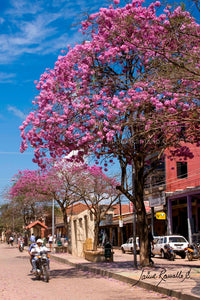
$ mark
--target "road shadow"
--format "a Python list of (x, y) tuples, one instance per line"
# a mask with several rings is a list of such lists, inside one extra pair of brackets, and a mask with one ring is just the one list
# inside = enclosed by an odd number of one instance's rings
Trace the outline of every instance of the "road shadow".
[(30, 259), (28, 256), (17, 256), (14, 258), (21, 259), (27, 259), (25, 260)]
[[(123, 261), (121, 262), (108, 262), (92, 263), (82, 263), (82, 266), (84, 266), (92, 268), (92, 267), (96, 268), (100, 268), (105, 269), (109, 271), (110, 270), (115, 270), (119, 269), (126, 270), (137, 270), (142, 268), (139, 264), (139, 260), (137, 263), (137, 269), (134, 265), (134, 262), (132, 261)], [(158, 267), (156, 264), (151, 267), (152, 268), (160, 268), (160, 264)]]
[(191, 289), (191, 291), (194, 295), (198, 295), (199, 299), (200, 297), (200, 279), (194, 279), (196, 284), (196, 286), (195, 287)]
[(76, 268), (71, 268), (69, 269), (56, 269), (50, 270), (50, 278), (54, 279), (57, 278), (71, 278), (69, 279), (75, 278), (79, 278), (90, 279), (96, 277), (94, 278), (99, 278), (101, 277), (93, 273), (88, 271), (84, 271)]

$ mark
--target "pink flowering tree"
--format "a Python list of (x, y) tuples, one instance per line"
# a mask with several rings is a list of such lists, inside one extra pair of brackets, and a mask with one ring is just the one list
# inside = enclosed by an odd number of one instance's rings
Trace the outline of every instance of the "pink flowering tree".
[(66, 233), (69, 239), (69, 227), (67, 211), (68, 207), (79, 201), (84, 201), (94, 217), (95, 226), (94, 231), (94, 249), (97, 249), (99, 226), (100, 221), (102, 220), (109, 209), (115, 204), (118, 199), (119, 192), (117, 192), (116, 187), (117, 183), (115, 179), (106, 176), (99, 167), (95, 166), (90, 167), (85, 164), (69, 163), (68, 159), (64, 159), (53, 163), (48, 163), (47, 169), (43, 170), (32, 171), (28, 170), (21, 172), (15, 176), (15, 182), (9, 191), (9, 195), (14, 201), (22, 199), (25, 207), (31, 206), (32, 210), (36, 206), (42, 209), (45, 204), (54, 199), (60, 208), (62, 213)]
[(71, 171), (73, 171), (73, 164), (66, 164), (64, 159), (60, 161), (53, 164), (49, 163), (47, 167), (44, 172), (45, 174), (45, 183), (46, 189), (51, 196), (56, 202), (61, 210), (64, 225), (66, 234), (69, 239), (69, 225), (67, 212), (67, 208), (75, 203), (80, 200), (79, 199), (74, 192), (74, 184), (76, 181), (75, 174)]
[(91, 167), (84, 163), (69, 162), (69, 158), (64, 158), (45, 169), (47, 184), (49, 186), (49, 190), (59, 205), (61, 209), (66, 230), (68, 237), (68, 225), (67, 208), (78, 201), (84, 201), (94, 218), (95, 225), (94, 228), (94, 236), (93, 249), (97, 250), (99, 227), (100, 222), (108, 211), (118, 200), (119, 193), (116, 189), (117, 181), (114, 179), (106, 176), (102, 171), (100, 167), (92, 166)]
[(48, 206), (50, 198), (45, 193), (41, 193), (43, 182), (41, 172), (37, 171), (26, 170), (24, 171), (20, 171), (13, 177), (12, 181), (12, 185), (9, 190), (6, 194), (6, 199), (8, 199), (9, 203), (14, 205), (15, 211), (19, 214), (23, 215), (23, 220), (25, 225), (27, 225), (36, 218), (42, 218), (46, 206)]
[[(199, 127), (200, 67), (200, 27), (190, 15), (179, 7), (172, 12), (168, 6), (161, 15), (157, 10), (160, 5), (159, 0), (145, 8), (142, 0), (134, 0), (121, 8), (112, 5), (108, 8), (101, 8), (99, 12), (90, 16), (82, 24), (83, 34), (87, 34), (88, 41), (74, 47), (69, 47), (68, 52), (58, 57), (54, 69), (48, 70), (42, 74), (37, 86), (40, 93), (33, 103), (34, 109), (20, 127), (22, 140), (21, 151), (25, 151), (29, 143), (35, 150), (35, 156), (34, 161), (41, 167), (45, 167), (45, 156), (47, 151), (54, 158), (64, 156), (74, 150), (80, 151), (77, 158), (81, 159), (83, 155), (91, 153), (96, 156), (97, 160), (103, 157), (105, 161), (105, 171), (117, 158), (121, 169), (121, 180), (118, 189), (135, 205), (140, 239), (140, 265), (148, 265), (148, 239), (147, 218), (144, 203), (144, 185), (149, 175), (161, 160), (166, 149), (173, 147), (170, 155), (188, 158), (192, 158), (192, 154), (183, 142), (195, 143), (199, 144), (200, 131)], [(134, 193), (130, 192), (126, 185), (127, 171), (131, 163), (134, 169)], [(116, 6), (120, 1), (114, 0)]]
[(71, 172), (72, 165), (68, 169), (66, 165), (64, 171), (63, 163), (61, 164), (52, 165), (49, 163), (47, 169), (34, 171), (28, 170), (19, 173), (15, 178), (15, 184), (11, 188), (9, 192), (10, 197), (14, 200), (18, 199), (23, 198), (24, 205), (34, 207), (32, 206), (36, 204), (42, 208), (45, 204), (54, 199), (60, 207), (62, 213), (65, 230), (68, 237), (68, 225), (67, 208), (71, 205), (77, 201), (77, 197), (73, 193), (72, 189), (74, 182), (74, 178)]
[(97, 250), (98, 242), (99, 228), (100, 222), (104, 219), (106, 215), (112, 207), (114, 205), (118, 202), (119, 198), (119, 193), (116, 188), (118, 184), (114, 178), (109, 177), (104, 174), (101, 167), (94, 166), (82, 165), (82, 167), (74, 168), (74, 172), (76, 173), (76, 182), (74, 186), (74, 192), (80, 200), (84, 201), (91, 214), (94, 218), (94, 224), (95, 222), (94, 231), (93, 250)]

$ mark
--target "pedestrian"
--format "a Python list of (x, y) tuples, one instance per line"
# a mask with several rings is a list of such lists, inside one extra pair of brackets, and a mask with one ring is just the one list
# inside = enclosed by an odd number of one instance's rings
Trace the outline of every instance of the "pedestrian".
[(22, 242), (24, 246), (24, 240), (22, 236), (19, 236), (17, 241), (18, 243), (18, 248), (20, 248), (21, 242)]
[(60, 240), (61, 240), (62, 246), (64, 246), (65, 241), (65, 237), (63, 235)]
[(155, 264), (154, 263), (152, 259), (152, 251), (150, 250), (154, 249), (153, 236), (151, 231), (151, 227), (149, 224), (148, 229), (148, 246), (149, 260), (149, 264), (151, 265)]
[(64, 246), (67, 247), (68, 247), (68, 238), (66, 237), (65, 239)]
[(30, 238), (31, 243), (35, 243), (36, 239), (34, 234), (33, 232)]
[(53, 236), (50, 234), (49, 234), (48, 239), (49, 246), (50, 248), (50, 252), (52, 250)]
[(14, 239), (11, 235), (9, 238), (9, 245), (13, 246)]

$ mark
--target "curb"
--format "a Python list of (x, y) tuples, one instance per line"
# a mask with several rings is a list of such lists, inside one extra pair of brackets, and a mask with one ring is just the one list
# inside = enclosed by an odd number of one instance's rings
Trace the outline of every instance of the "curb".
[(59, 262), (67, 264), (81, 270), (85, 271), (89, 271), (95, 274), (115, 279), (129, 284), (136, 285), (147, 290), (149, 290), (157, 292), (171, 297), (175, 297), (182, 300), (199, 300), (200, 298), (195, 296), (186, 294), (162, 287), (156, 286), (155, 285), (143, 282), (118, 274), (99, 268), (92, 267), (88, 266), (85, 266), (80, 263), (73, 263), (68, 260), (65, 258), (63, 258), (51, 255), (51, 258)]

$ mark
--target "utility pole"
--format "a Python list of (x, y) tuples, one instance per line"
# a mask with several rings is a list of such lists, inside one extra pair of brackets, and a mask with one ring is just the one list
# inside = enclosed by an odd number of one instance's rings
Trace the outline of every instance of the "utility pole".
[(53, 243), (53, 252), (54, 250), (54, 245), (55, 247), (54, 242), (54, 236), (55, 232), (54, 231), (55, 224), (54, 223), (54, 205), (55, 207), (54, 203), (54, 199), (53, 197), (52, 204), (52, 229)]
[(120, 211), (119, 226), (120, 234), (121, 244), (123, 244), (123, 223), (122, 214), (121, 201), (121, 197), (119, 194), (119, 199)]
[[(136, 215), (135, 206), (133, 202), (133, 246), (134, 262), (134, 267), (137, 268), (137, 259), (136, 242)], [(134, 163), (132, 159), (132, 194), (134, 198), (135, 188), (135, 183), (134, 185), (135, 177), (135, 172)]]

